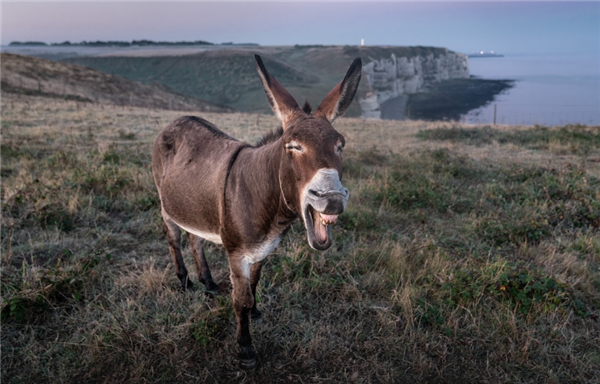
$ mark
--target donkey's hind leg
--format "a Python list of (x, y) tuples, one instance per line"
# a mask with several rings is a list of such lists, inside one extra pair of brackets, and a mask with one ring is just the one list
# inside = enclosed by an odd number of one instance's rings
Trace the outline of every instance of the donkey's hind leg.
[(178, 225), (171, 220), (165, 215), (163, 213), (163, 228), (169, 245), (169, 249), (176, 269), (176, 273), (181, 282), (181, 290), (193, 290), (193, 284), (189, 278), (187, 270), (184, 263), (181, 251), (181, 231)]
[(193, 256), (196, 266), (198, 274), (199, 281), (205, 285), (207, 291), (218, 296), (219, 292), (219, 286), (214, 282), (207, 262), (205, 256), (203, 248), (204, 239), (195, 235), (191, 233), (188, 233), (188, 236)]

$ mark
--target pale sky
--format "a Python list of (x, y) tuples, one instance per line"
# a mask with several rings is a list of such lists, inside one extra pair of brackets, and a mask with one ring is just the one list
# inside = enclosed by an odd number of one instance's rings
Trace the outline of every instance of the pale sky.
[(587, 53), (600, 55), (600, 2), (489, 2), (320, 2), (125, 2), (25, 2), (15, 0), (1, 3), (2, 18), (1, 41), (4, 46), (12, 41), (73, 42), (103, 40), (116, 40), (129, 41), (136, 39), (175, 41), (205, 40), (216, 43), (229, 42), (242, 43), (249, 42), (264, 45), (324, 44), (339, 45), (357, 45), (363, 37), (367, 45), (418, 45), (446, 47), (452, 50), (467, 53), (483, 50), (509, 54), (522, 53)]

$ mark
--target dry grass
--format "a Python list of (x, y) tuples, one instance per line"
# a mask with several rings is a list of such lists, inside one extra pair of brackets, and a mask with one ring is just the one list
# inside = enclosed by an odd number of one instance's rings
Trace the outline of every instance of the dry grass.
[[(458, 141), (418, 139), (417, 132), (454, 127), (449, 123), (397, 122), (342, 119), (335, 125), (346, 137), (344, 184), (351, 190), (351, 200), (334, 231), (334, 246), (324, 253), (313, 252), (306, 243), (304, 229), (297, 223), (267, 261), (257, 296), (266, 322), (251, 327), (261, 366), (253, 373), (240, 372), (236, 360), (235, 322), (230, 296), (209, 298), (201, 290), (184, 294), (177, 292), (178, 284), (160, 228), (158, 202), (150, 171), (150, 147), (158, 130), (183, 113), (104, 106), (6, 94), (2, 99), (2, 379), (12, 383), (53, 382), (321, 382), (384, 383), (411, 382), (575, 383), (600, 382), (600, 234), (600, 188), (597, 164), (600, 148), (593, 146), (581, 154), (563, 141), (539, 150), (495, 141), (477, 146)], [(253, 141), (278, 124), (272, 116), (233, 114), (202, 114), (236, 138)], [(227, 262), (222, 248), (210, 245), (206, 251), (217, 282), (229, 289)], [(530, 131), (529, 127), (500, 127), (501, 132)], [(187, 267), (194, 265), (186, 247)]]

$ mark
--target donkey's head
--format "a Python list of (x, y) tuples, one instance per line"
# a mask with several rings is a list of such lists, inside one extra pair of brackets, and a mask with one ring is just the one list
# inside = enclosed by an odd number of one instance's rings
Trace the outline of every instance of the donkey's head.
[(336, 118), (343, 114), (350, 105), (358, 87), (361, 76), (362, 66), (360, 58), (355, 59), (344, 78), (325, 98), (313, 114), (308, 104), (301, 110), (294, 99), (273, 76), (268, 73), (260, 57), (255, 55), (258, 70), (269, 102), (276, 116), (281, 120), (284, 132), (279, 142), (284, 152), (280, 166), (279, 181), (286, 205), (302, 218), (307, 231), (308, 242), (313, 249), (324, 250), (331, 246), (331, 225), (337, 221), (338, 215), (344, 211), (349, 195), (348, 190), (342, 186), (342, 150), (345, 144), (344, 137), (333, 128), (331, 124)]

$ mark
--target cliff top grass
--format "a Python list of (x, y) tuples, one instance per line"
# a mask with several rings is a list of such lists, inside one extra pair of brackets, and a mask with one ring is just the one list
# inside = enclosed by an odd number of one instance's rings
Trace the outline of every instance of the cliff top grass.
[[(594, 138), (583, 151), (576, 131), (597, 137), (600, 127), (561, 127), (551, 128), (527, 127), (467, 127), (450, 123), (371, 121), (341, 118), (334, 125), (346, 137), (344, 185), (352, 192), (348, 207), (333, 230), (335, 244), (326, 252), (315, 252), (308, 246), (304, 229), (298, 221), (266, 262), (257, 297), (265, 322), (252, 325), (253, 340), (259, 354), (260, 367), (253, 374), (239, 370), (227, 260), (221, 246), (207, 245), (207, 256), (216, 280), (228, 293), (213, 299), (202, 290), (181, 294), (161, 229), (158, 197), (150, 173), (150, 151), (156, 133), (176, 117), (193, 112), (120, 107), (3, 93), (1, 101), (2, 140), (1, 243), (2, 379), (8, 383), (77, 382), (337, 382), (341, 383), (406, 382), (582, 383), (600, 381), (600, 147)], [(253, 142), (278, 125), (273, 115), (208, 114), (203, 115), (234, 137)], [(193, 266), (189, 247), (184, 239), (186, 265)]]

